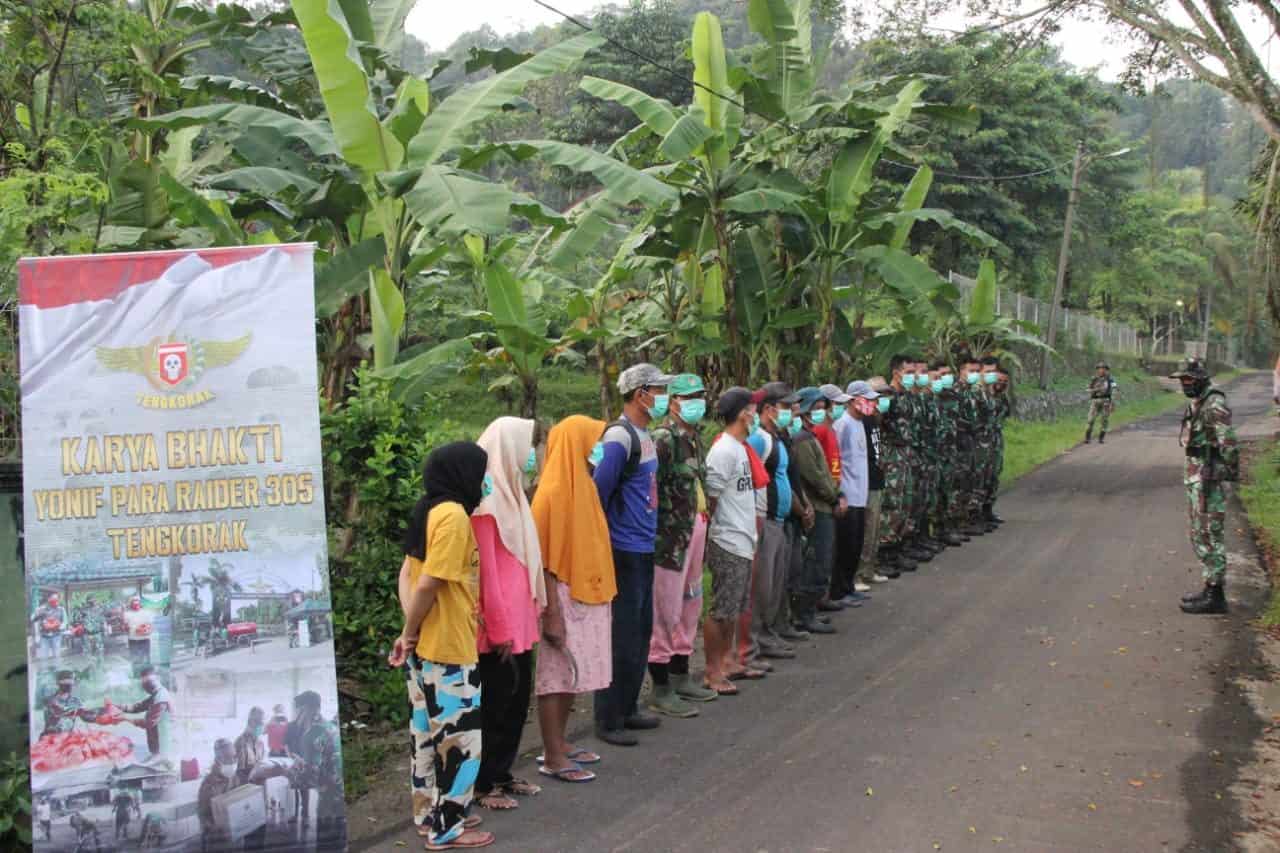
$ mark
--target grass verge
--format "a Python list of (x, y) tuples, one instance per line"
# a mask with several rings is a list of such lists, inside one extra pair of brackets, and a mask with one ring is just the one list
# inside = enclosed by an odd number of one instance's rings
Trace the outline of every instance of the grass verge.
[[(1245, 452), (1243, 483), (1239, 486), (1238, 494), (1243, 504), (1258, 547), (1264, 558), (1269, 573), (1274, 574), (1280, 554), (1280, 444), (1274, 438), (1248, 445)], [(1270, 603), (1260, 620), (1265, 627), (1280, 627), (1280, 586), (1274, 586)]]

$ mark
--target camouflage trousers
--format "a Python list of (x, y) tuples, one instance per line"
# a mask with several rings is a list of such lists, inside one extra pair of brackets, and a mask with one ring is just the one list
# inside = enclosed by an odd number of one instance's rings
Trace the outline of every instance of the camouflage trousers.
[(1197, 479), (1184, 479), (1188, 503), (1190, 540), (1197, 557), (1202, 564), (1202, 577), (1205, 582), (1217, 585), (1223, 583), (1226, 567), (1226, 559), (1224, 525), (1226, 499), (1224, 485), (1218, 482)]
[(1100, 426), (1100, 433), (1107, 433), (1109, 422), (1109, 416), (1113, 408), (1112, 401), (1108, 399), (1091, 399), (1090, 404), (1086, 435), (1091, 435), (1094, 428), (1095, 421), (1100, 417), (1101, 421)]
[(946, 488), (944, 517), (949, 528), (958, 529), (965, 527), (969, 524), (971, 515), (970, 506), (974, 475), (974, 452), (972, 448), (960, 446), (949, 464), (949, 477)]
[(473, 800), (475, 782), (480, 767), (482, 730), (480, 674), (478, 666), (432, 663), (411, 655), (406, 665), (409, 697), (412, 707), (410, 724), (411, 740), (411, 787), (414, 823), (418, 826), (431, 826), (431, 843), (444, 844), (457, 838), (464, 832), (463, 822)]
[(935, 512), (942, 489), (942, 466), (940, 461), (930, 458), (919, 468), (918, 479), (919, 484), (917, 505), (915, 509), (913, 530), (916, 534), (929, 535), (931, 531), (931, 525), (935, 518)]
[(994, 465), (994, 443), (986, 436), (977, 441), (974, 449), (971, 488), (969, 494), (969, 515), (971, 521), (981, 518), (988, 499), (988, 491)]
[(911, 511), (913, 504), (913, 480), (912, 455), (908, 448), (887, 444), (882, 444), (880, 460), (884, 481), (882, 492), (881, 519), (879, 540), (880, 547), (895, 547), (902, 544), (911, 529)]

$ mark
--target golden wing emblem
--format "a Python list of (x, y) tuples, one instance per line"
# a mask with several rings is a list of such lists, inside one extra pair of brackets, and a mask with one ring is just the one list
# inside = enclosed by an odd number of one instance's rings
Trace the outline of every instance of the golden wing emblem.
[(109, 371), (137, 373), (144, 376), (149, 374), (152, 360), (151, 355), (152, 347), (148, 346), (118, 348), (100, 347), (94, 348), (99, 363)]
[(204, 357), (204, 367), (211, 368), (225, 366), (233, 362), (241, 356), (251, 343), (252, 333), (246, 333), (242, 338), (228, 341), (204, 341), (200, 342)]

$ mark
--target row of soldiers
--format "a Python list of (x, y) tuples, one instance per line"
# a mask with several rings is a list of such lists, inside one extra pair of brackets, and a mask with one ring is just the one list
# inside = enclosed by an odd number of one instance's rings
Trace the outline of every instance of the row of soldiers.
[(912, 355), (896, 355), (890, 362), (891, 378), (886, 389), (890, 402), (880, 418), (878, 454), (883, 481), (879, 545), (881, 570), (911, 571), (949, 546), (958, 546), (969, 539), (992, 531), (1004, 521), (993, 511), (1004, 457), (1003, 423), (1010, 416), (1009, 375), (996, 358), (960, 354), (955, 370), (944, 360), (927, 361)]

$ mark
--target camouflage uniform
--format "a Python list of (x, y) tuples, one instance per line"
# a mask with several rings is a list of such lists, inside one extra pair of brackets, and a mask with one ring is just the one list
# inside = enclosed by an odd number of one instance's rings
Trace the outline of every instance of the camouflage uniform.
[(913, 483), (912, 468), (913, 424), (911, 418), (911, 395), (907, 392), (890, 392), (891, 404), (889, 409), (882, 417), (880, 425), (879, 459), (884, 481), (881, 512), (880, 547), (890, 549), (898, 547), (904, 542), (910, 529), (909, 511), (912, 505)]
[(946, 516), (950, 527), (958, 532), (967, 527), (970, 521), (969, 502), (975, 470), (974, 458), (976, 441), (977, 415), (973, 393), (967, 386), (959, 385), (945, 392), (955, 402), (947, 404), (954, 418), (956, 432), (955, 445), (951, 462), (950, 492), (947, 496)]
[(974, 474), (970, 496), (970, 518), (975, 523), (983, 524), (983, 508), (987, 500), (987, 489), (994, 464), (995, 430), (995, 410), (991, 396), (984, 391), (974, 390), (974, 403), (977, 414), (977, 427), (975, 431), (975, 445)]
[(1109, 416), (1113, 409), (1113, 396), (1114, 383), (1109, 373), (1101, 377), (1096, 376), (1091, 379), (1088, 388), (1090, 399), (1090, 404), (1086, 434), (1086, 442), (1090, 441), (1093, 431), (1095, 422), (1100, 416), (1101, 422), (1100, 436), (1105, 437), (1109, 424)]
[(988, 507), (994, 503), (999, 488), (1000, 476), (1003, 470), (1005, 447), (1005, 443), (1003, 431), (1005, 422), (1011, 416), (1012, 410), (1009, 398), (1005, 394), (993, 395), (994, 410), (993, 425), (993, 435), (994, 439), (992, 465), (988, 490)]
[(685, 564), (685, 554), (693, 532), (698, 503), (699, 484), (705, 482), (705, 456), (700, 435), (696, 429), (682, 430), (671, 417), (651, 432), (659, 462), (657, 477), (658, 523), (654, 557), (655, 566), (674, 571), (682, 571)]
[(953, 388), (945, 388), (934, 397), (937, 413), (937, 425), (934, 463), (937, 479), (937, 489), (931, 510), (931, 516), (935, 530), (941, 533), (953, 527), (950, 517), (951, 496), (955, 490), (957, 479), (957, 453), (959, 430), (959, 413), (960, 401)]
[(1202, 576), (1206, 584), (1220, 586), (1223, 582), (1226, 565), (1224, 526), (1226, 496), (1224, 483), (1234, 479), (1239, 463), (1237, 440), (1231, 421), (1232, 413), (1221, 390), (1209, 389), (1187, 406), (1183, 421), (1186, 456), (1184, 470), (1184, 484), (1188, 501), (1191, 543), (1203, 567)]
[(938, 405), (932, 393), (922, 392), (915, 395), (917, 403), (918, 425), (914, 450), (916, 457), (915, 471), (918, 484), (913, 529), (916, 537), (929, 537), (931, 512), (939, 490), (937, 456), (941, 426)]

